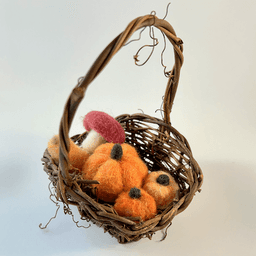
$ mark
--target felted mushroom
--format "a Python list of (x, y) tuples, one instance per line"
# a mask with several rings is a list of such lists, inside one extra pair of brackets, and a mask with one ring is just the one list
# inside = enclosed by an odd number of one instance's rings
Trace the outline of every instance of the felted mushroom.
[(148, 193), (155, 199), (157, 206), (158, 209), (163, 209), (172, 202), (174, 201), (174, 199), (178, 197), (179, 190), (179, 186), (178, 185), (170, 174), (163, 171), (155, 171), (148, 174), (148, 175), (143, 186), (143, 189)]
[(91, 111), (84, 117), (83, 124), (85, 128), (88, 132), (87, 138), (83, 141), (82, 146), (89, 154), (92, 154), (97, 147), (102, 144), (108, 142), (113, 143), (117, 143), (121, 144), (125, 142), (125, 134), (124, 130), (118, 121), (109, 115), (104, 112), (98, 111)]
[(120, 194), (119, 195), (115, 202), (114, 207), (116, 211), (120, 216), (129, 217), (139, 217), (144, 221), (145, 221), (152, 218), (156, 216), (157, 210), (156, 203), (153, 197), (146, 192), (146, 191), (140, 188), (134, 187), (129, 191), (125, 191)]

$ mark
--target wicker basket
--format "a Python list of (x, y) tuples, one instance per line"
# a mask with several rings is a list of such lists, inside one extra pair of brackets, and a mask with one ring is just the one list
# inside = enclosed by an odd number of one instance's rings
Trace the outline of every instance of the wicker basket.
[[(103, 227), (105, 231), (116, 237), (119, 243), (125, 243), (139, 240), (143, 237), (151, 238), (154, 233), (159, 230), (165, 230), (165, 238), (167, 229), (170, 225), (174, 217), (186, 209), (192, 200), (196, 192), (200, 190), (203, 179), (202, 171), (193, 157), (190, 146), (185, 137), (178, 132), (170, 123), (170, 114), (179, 80), (180, 71), (183, 61), (183, 52), (182, 40), (177, 37), (173, 28), (165, 19), (159, 19), (154, 15), (148, 15), (134, 19), (126, 29), (111, 42), (99, 56), (83, 79), (80, 80), (70, 95), (65, 106), (59, 129), (60, 145), (59, 163), (55, 163), (46, 149), (42, 160), (44, 163), (44, 169), (48, 175), (54, 190), (51, 196), (54, 195), (56, 200), (64, 203), (64, 211), (70, 212), (69, 205), (74, 205), (78, 208), (81, 218)], [(83, 180), (76, 172), (70, 172), (68, 155), (69, 149), (69, 132), (72, 121), (76, 111), (85, 94), (87, 87), (106, 65), (114, 55), (128, 40), (136, 30), (147, 26), (154, 27), (160, 30), (174, 47), (175, 64), (169, 76), (163, 102), (163, 109), (164, 115), (163, 120), (141, 113), (130, 115), (121, 115), (116, 118), (121, 124), (125, 131), (126, 137), (126, 142), (135, 147), (143, 160), (147, 164), (149, 171), (163, 169), (172, 175), (180, 186), (180, 198), (165, 209), (158, 212), (158, 214), (152, 219), (139, 223), (133, 219), (119, 216), (114, 210), (113, 205), (98, 201), (94, 196), (91, 189), (91, 184), (95, 182)], [(79, 146), (87, 134), (86, 131), (84, 134), (74, 136), (72, 138)]]

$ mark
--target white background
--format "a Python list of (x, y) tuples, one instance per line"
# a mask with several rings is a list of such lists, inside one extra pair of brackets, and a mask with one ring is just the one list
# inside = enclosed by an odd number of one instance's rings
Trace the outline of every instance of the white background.
[[(256, 255), (256, 209), (255, 205), (256, 195), (256, 134), (256, 81), (255, 77), (256, 57), (256, 2), (252, 0), (220, 0), (210, 1), (172, 0), (167, 18), (184, 42), (184, 64), (182, 68), (180, 81), (171, 116), (172, 124), (189, 140), (195, 158), (202, 168), (205, 178), (201, 193), (197, 194), (186, 211), (174, 218), (172, 226), (168, 230), (168, 237), (162, 242), (158, 242), (162, 237), (161, 231), (156, 233), (152, 240), (144, 239), (132, 244), (121, 245), (102, 229), (92, 225), (89, 229), (77, 228), (70, 217), (60, 209), (57, 218), (52, 221), (46, 230), (38, 229), (41, 222), (44, 226), (55, 213), (56, 206), (49, 200), (48, 181), (40, 160), (50, 138), (57, 132), (65, 101), (79, 78), (85, 74), (95, 59), (108, 43), (123, 30), (131, 20), (155, 10), (158, 17), (163, 18), (168, 1), (139, 0), (133, 1), (104, 0), (90, 1), (43, 0), (37, 1), (10, 1), (0, 0), (0, 107), (1, 111), (0, 140), (0, 255), (52, 255), (57, 256), (76, 255), (204, 255)], [(76, 115), (70, 134), (74, 135), (83, 131), (81, 120), (83, 115), (92, 110), (104, 111), (113, 116), (125, 113), (131, 114), (143, 111), (147, 114), (161, 118), (160, 112), (154, 112), (160, 108), (166, 82), (160, 62), (160, 56), (163, 45), (161, 35), (154, 31), (160, 42), (148, 64), (140, 68), (134, 65), (133, 56), (142, 45), (151, 43), (145, 30), (142, 40), (123, 48), (89, 87)], [(165, 54), (165, 62), (170, 69), (173, 64), (172, 48), (169, 44)], [(141, 61), (147, 57), (147, 48), (140, 55)], [(75, 217), (79, 218), (74, 208)]]

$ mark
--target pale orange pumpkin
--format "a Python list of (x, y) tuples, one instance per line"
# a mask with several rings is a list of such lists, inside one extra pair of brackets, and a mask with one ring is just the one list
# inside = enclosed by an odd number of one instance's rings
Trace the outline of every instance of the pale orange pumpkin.
[[(81, 170), (84, 164), (90, 155), (83, 149), (78, 146), (70, 139), (69, 140), (70, 146), (70, 150), (68, 156), (69, 156), (69, 160), (71, 165), (79, 170)], [(49, 140), (47, 150), (48, 148), (48, 151), (55, 163), (58, 164), (59, 162), (59, 135), (55, 135), (52, 139)], [(69, 168), (72, 169), (72, 167)]]
[(146, 191), (155, 199), (157, 206), (158, 209), (163, 209), (179, 196), (179, 187), (172, 176), (168, 173), (163, 171), (155, 171), (150, 173), (147, 177), (143, 186), (143, 189)]

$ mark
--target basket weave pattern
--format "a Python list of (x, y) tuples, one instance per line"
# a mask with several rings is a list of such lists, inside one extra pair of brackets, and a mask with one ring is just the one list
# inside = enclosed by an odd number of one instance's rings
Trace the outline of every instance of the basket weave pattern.
[[(185, 137), (178, 132), (170, 123), (170, 115), (179, 80), (180, 72), (183, 61), (183, 49), (182, 40), (176, 36), (175, 32), (171, 25), (166, 21), (162, 19), (158, 19), (155, 15), (147, 15), (135, 19), (128, 25), (126, 29), (113, 40), (98, 57), (86, 75), (73, 90), (68, 99), (65, 106), (59, 129), (60, 146), (59, 163), (55, 163), (46, 149), (43, 157), (44, 169), (47, 173), (55, 189), (57, 200), (62, 202), (66, 205), (76, 205), (82, 218), (104, 228), (104, 231), (109, 233), (117, 239), (119, 243), (125, 243), (139, 240), (143, 237), (151, 238), (156, 231), (161, 230), (169, 226), (175, 216), (185, 210), (192, 200), (196, 192), (199, 191), (203, 181), (202, 171), (193, 156), (188, 142)], [(163, 111), (164, 115), (163, 120), (145, 114), (121, 115), (116, 118), (124, 128), (126, 135), (126, 142), (135, 147), (150, 171), (164, 170), (169, 173), (174, 177), (180, 188), (180, 196), (179, 200), (174, 202), (165, 209), (160, 211), (154, 218), (141, 223), (136, 222), (131, 218), (120, 217), (115, 211), (112, 205), (99, 201), (93, 195), (90, 185), (97, 181), (90, 181), (82, 180), (79, 174), (75, 172), (71, 174), (69, 168), (69, 160), (68, 156), (69, 148), (69, 132), (73, 118), (78, 107), (84, 96), (86, 89), (93, 80), (103, 69), (122, 46), (127, 42), (134, 32), (139, 29), (148, 26), (153, 26), (160, 30), (168, 39), (173, 46), (174, 51), (175, 63), (168, 80), (163, 102)], [(79, 146), (87, 134), (87, 131), (83, 134), (74, 136), (72, 138)]]

